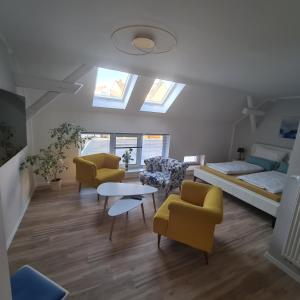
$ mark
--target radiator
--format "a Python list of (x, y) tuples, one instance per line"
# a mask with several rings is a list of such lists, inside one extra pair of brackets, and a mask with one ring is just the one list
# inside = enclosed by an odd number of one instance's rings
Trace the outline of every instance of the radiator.
[(300, 194), (299, 187), (293, 191), (290, 195), (292, 197), (296, 197), (293, 199), (297, 198), (296, 204), (294, 212), (292, 216), (292, 219), (289, 231), (286, 241), (286, 242), (283, 248), (282, 254), (286, 260), (287, 260), (291, 263), (299, 268), (300, 268)]

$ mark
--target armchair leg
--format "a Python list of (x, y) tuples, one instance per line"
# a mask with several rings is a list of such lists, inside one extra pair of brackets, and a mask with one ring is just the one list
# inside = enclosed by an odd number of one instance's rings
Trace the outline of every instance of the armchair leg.
[(193, 178), (194, 183), (195, 181), (196, 183), (197, 178), (195, 175)]
[(204, 254), (206, 265), (208, 265), (208, 253), (206, 252), (204, 252)]
[(81, 190), (81, 182), (79, 182), (78, 191), (80, 194)]
[(158, 247), (159, 249), (160, 247), (161, 235), (159, 233), (158, 235), (158, 245), (157, 243)]

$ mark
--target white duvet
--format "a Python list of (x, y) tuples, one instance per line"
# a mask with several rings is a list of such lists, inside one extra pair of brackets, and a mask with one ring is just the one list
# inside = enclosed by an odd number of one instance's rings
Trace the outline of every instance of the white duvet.
[(244, 181), (259, 187), (268, 191), (272, 193), (279, 193), (283, 191), (283, 188), (287, 179), (287, 175), (283, 173), (275, 171), (267, 171), (265, 172), (257, 173), (239, 176), (238, 178)]
[(223, 173), (225, 174), (232, 175), (247, 174), (260, 172), (264, 170), (261, 166), (256, 165), (243, 161), (230, 161), (232, 162), (214, 163), (209, 163), (206, 165), (210, 168)]

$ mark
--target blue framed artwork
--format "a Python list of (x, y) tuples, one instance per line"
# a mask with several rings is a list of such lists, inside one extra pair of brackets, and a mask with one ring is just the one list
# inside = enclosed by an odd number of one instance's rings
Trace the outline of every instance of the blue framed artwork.
[(290, 139), (296, 139), (297, 131), (298, 131), (299, 121), (300, 117), (288, 117), (290, 118), (286, 118), (281, 121), (280, 132), (280, 137)]

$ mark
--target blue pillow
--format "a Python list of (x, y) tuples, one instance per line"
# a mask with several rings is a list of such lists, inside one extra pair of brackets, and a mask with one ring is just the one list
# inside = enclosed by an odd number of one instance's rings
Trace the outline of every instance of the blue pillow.
[(284, 162), (280, 162), (280, 164), (277, 170), (278, 172), (287, 173), (289, 165), (287, 164), (289, 163)]
[(279, 163), (275, 161), (273, 161), (266, 159), (254, 156), (249, 156), (246, 160), (246, 162), (260, 166), (266, 171), (270, 171), (276, 169), (279, 165)]

